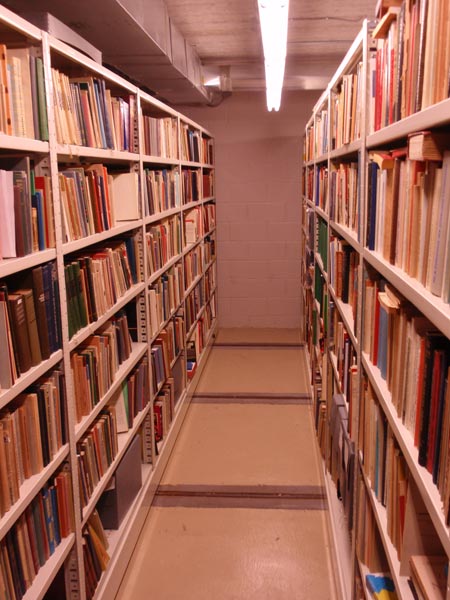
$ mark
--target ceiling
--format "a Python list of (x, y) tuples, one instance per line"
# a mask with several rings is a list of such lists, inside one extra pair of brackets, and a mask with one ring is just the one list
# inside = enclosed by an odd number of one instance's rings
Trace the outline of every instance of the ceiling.
[[(194, 46), (207, 72), (215, 72), (220, 65), (231, 66), (232, 86), (234, 90), (265, 89), (264, 70), (257, 4), (257, 0), (165, 0), (169, 13), (189, 43)], [(289, 13), (287, 58), (284, 88), (303, 89), (322, 89), (336, 69), (361, 27), (364, 17), (374, 17), (376, 0), (290, 0)]]
[[(232, 91), (247, 90), (261, 90), (265, 88), (262, 49), (256, 0), (5, 0), (3, 4), (31, 20), (31, 12), (48, 11), (103, 52), (103, 61), (139, 84), (172, 104), (211, 103), (220, 99), (220, 91), (203, 87), (204, 82), (221, 74), (229, 76), (228, 83)], [(364, 18), (374, 16), (376, 0), (290, 0), (285, 89), (323, 89), (357, 34)]]

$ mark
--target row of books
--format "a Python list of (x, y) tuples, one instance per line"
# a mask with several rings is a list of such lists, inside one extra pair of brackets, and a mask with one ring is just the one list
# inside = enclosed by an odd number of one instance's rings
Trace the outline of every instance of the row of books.
[[(356, 356), (356, 352), (349, 335), (340, 317), (339, 311), (335, 307), (330, 301), (330, 306), (329, 349), (334, 356), (335, 362), (335, 366), (341, 391), (349, 403), (353, 378), (357, 377)], [(349, 432), (353, 435), (352, 427), (353, 423), (350, 414)], [(354, 407), (352, 402), (351, 407)]]
[(337, 298), (341, 299), (344, 303), (349, 304), (352, 308), (353, 316), (356, 317), (358, 290), (358, 277), (359, 255), (347, 241), (334, 236), (330, 240), (330, 244), (328, 270), (329, 282), (333, 289)]
[(375, 282), (369, 280), (366, 284), (366, 317), (368, 321), (364, 328), (363, 350), (368, 353), (373, 365), (377, 366), (391, 393), (391, 401), (401, 419), (409, 430), (419, 451), (419, 464), (427, 468), (445, 501), (445, 515), (449, 518), (449, 471), (450, 463), (447, 446), (450, 423), (450, 409), (448, 379), (450, 360), (450, 348), (447, 339), (441, 334), (388, 284), (382, 280)]
[(153, 404), (154, 424), (154, 429), (155, 441), (157, 444), (165, 440), (166, 436), (169, 431), (174, 414), (175, 406), (174, 387), (175, 385), (173, 377), (168, 377), (163, 386), (159, 392)]
[(4, 169), (0, 170), (0, 258), (7, 258), (21, 257), (42, 250), (55, 247), (55, 229), (53, 215), (53, 208), (50, 178), (46, 176), (38, 176), (32, 167), (30, 157), (26, 156), (19, 160), (13, 159), (8, 170)]
[(174, 357), (170, 355), (170, 347), (168, 340), (168, 335), (167, 330), (162, 330), (154, 341), (151, 348), (152, 371), (153, 385), (153, 393), (159, 392), (166, 380), (172, 376), (171, 363)]
[(328, 229), (326, 221), (320, 217), (316, 217), (316, 245), (315, 249), (318, 253), (322, 261), (322, 265), (325, 271), (327, 271), (328, 266)]
[(448, 224), (450, 216), (449, 204), (447, 200), (450, 192), (450, 151), (444, 152), (442, 166), (440, 162), (430, 162), (406, 158), (406, 151), (398, 151), (390, 153), (372, 151), (370, 155), (369, 172), (369, 201), (367, 244), (368, 248), (379, 253), (388, 261), (397, 266), (416, 279), (434, 294), (449, 302), (450, 298), (450, 236)]
[(195, 340), (195, 330), (193, 335), (186, 343), (186, 373), (188, 381), (192, 380), (196, 372), (199, 355), (197, 355), (196, 345)]
[(313, 202), (314, 194), (314, 170), (312, 167), (308, 167), (303, 171), (302, 182), (302, 192), (303, 196)]
[(201, 206), (197, 206), (183, 213), (183, 217), (185, 240), (185, 245), (193, 244), (199, 241), (200, 237), (205, 234), (204, 227), (203, 211)]
[[(318, 312), (317, 316), (320, 322), (315, 318), (313, 318), (313, 324), (315, 328), (313, 335), (314, 339), (318, 341), (323, 338), (321, 334), (326, 333), (328, 328), (328, 289), (326, 285), (324, 276), (316, 262), (314, 273), (314, 303), (313, 310)], [(320, 325), (320, 329), (315, 326), (319, 323)]]
[(205, 275), (205, 286), (206, 298), (210, 298), (216, 287), (217, 278), (216, 271), (216, 263), (214, 262), (207, 271)]
[(85, 167), (71, 167), (59, 172), (59, 188), (62, 207), (63, 227), (63, 235), (65, 243), (112, 229), (120, 221), (138, 219), (140, 215), (138, 189), (138, 174), (134, 172), (116, 173), (108, 173), (107, 167), (101, 164), (92, 164)]
[(176, 117), (155, 117), (142, 115), (143, 146), (145, 155), (169, 158), (178, 159), (178, 121)]
[(204, 170), (202, 177), (203, 181), (201, 182), (203, 183), (202, 188), (203, 198), (209, 198), (215, 196), (215, 175), (214, 171), (205, 172)]
[(213, 322), (216, 317), (216, 302), (214, 293), (209, 298), (201, 317), (197, 321), (186, 343), (186, 361), (187, 377), (190, 381), (194, 376), (196, 372), (198, 361), (205, 347), (205, 344)]
[(97, 77), (90, 76), (70, 77), (56, 69), (52, 68), (52, 76), (55, 118), (57, 139), (60, 144), (69, 144), (122, 151), (138, 152), (136, 137), (136, 97), (130, 93), (126, 98), (120, 97), (113, 97), (110, 90), (106, 88), (105, 80)]
[(214, 163), (214, 143), (212, 139), (207, 137), (202, 137), (202, 152), (201, 156), (202, 158), (202, 162), (206, 164), (213, 165)]
[(365, 103), (363, 96), (363, 63), (359, 62), (354, 73), (344, 74), (340, 83), (339, 88), (332, 98), (331, 103), (331, 150), (335, 149), (356, 140), (360, 139), (362, 131), (361, 114), (361, 110)]
[(180, 217), (176, 215), (165, 219), (157, 224), (150, 227), (146, 233), (146, 246), (148, 271), (148, 276), (150, 276), (164, 267), (166, 263), (176, 256), (180, 255), (182, 250), (181, 229)]
[(308, 162), (312, 160), (316, 155), (316, 149), (315, 142), (316, 138), (315, 136), (314, 123), (305, 129), (305, 134), (303, 140), (303, 161)]
[(132, 286), (140, 281), (139, 262), (139, 252), (136, 235), (130, 235), (126, 239), (113, 241), (109, 247), (94, 248), (75, 257), (65, 265), (65, 274), (68, 314), (69, 328), (70, 338), (78, 331), (89, 324), (94, 322), (109, 310)]
[(187, 204), (191, 202), (195, 202), (200, 200), (201, 194), (201, 175), (199, 169), (189, 169), (183, 168), (182, 171), (181, 178), (182, 204)]
[(195, 348), (195, 355), (198, 359), (201, 355), (203, 351), (207, 332), (210, 330), (205, 323), (203, 315), (198, 320), (195, 326), (194, 330), (189, 339), (187, 343), (188, 346), (193, 343)]
[(177, 358), (183, 349), (184, 345), (184, 337), (185, 333), (184, 324), (184, 316), (181, 312), (171, 320), (169, 322), (166, 326), (167, 334), (167, 341), (169, 350), (169, 354), (172, 362)]
[(307, 134), (312, 136), (312, 132), (314, 134), (313, 140), (309, 143), (313, 144), (313, 154), (310, 156), (319, 157), (325, 155), (328, 151), (328, 109), (322, 109), (320, 113), (316, 115), (316, 117), (314, 125), (314, 129), (311, 129), (311, 134)]
[(181, 141), (181, 159), (185, 161), (196, 162), (200, 162), (200, 149), (201, 145), (200, 138), (200, 132), (191, 128), (186, 123), (181, 123), (180, 139)]
[[(326, 460), (327, 467), (335, 484), (338, 498), (342, 501), (349, 531), (353, 530), (353, 509), (354, 487), (355, 453), (355, 445), (349, 434), (350, 429), (348, 408), (346, 400), (343, 394), (337, 393), (333, 393), (330, 400), (328, 417), (329, 421), (325, 429), (328, 433), (329, 441), (327, 449)], [(330, 388), (330, 395), (332, 391)]]
[(0, 131), (5, 134), (48, 141), (48, 128), (47, 111), (45, 99), (45, 82), (43, 62), (32, 47), (21, 48), (17, 47), (8, 47), (4, 44), (0, 44)]
[(375, 131), (445, 99), (449, 97), (450, 37), (447, 0), (416, 0), (412, 2), (398, 0), (386, 12), (373, 32), (376, 41), (376, 45), (370, 56), (369, 77), (371, 84), (370, 92), (373, 106), (369, 123), (371, 131)]
[(215, 203), (207, 203), (203, 205), (203, 221), (204, 219), (203, 229), (205, 233), (211, 232), (215, 228), (216, 224), (216, 207)]
[(189, 288), (194, 281), (203, 271), (206, 265), (205, 260), (205, 245), (201, 244), (194, 247), (184, 258), (184, 279), (185, 289)]
[(144, 186), (143, 184), (144, 196), (145, 214), (148, 216), (157, 214), (180, 206), (181, 202), (180, 179), (179, 169), (169, 169), (156, 170), (144, 169)]
[(71, 354), (71, 366), (73, 378), (77, 423), (81, 421), (84, 416), (88, 415), (110, 388), (120, 365), (130, 356), (132, 349), (132, 342), (128, 326), (127, 315), (121, 311), (97, 331), (95, 335), (89, 337), (77, 351)]
[(358, 228), (358, 208), (359, 186), (358, 167), (357, 163), (352, 162), (350, 163), (341, 163), (331, 170), (330, 177), (329, 204), (329, 213), (330, 219), (356, 232)]
[(189, 331), (196, 319), (198, 314), (205, 303), (206, 297), (204, 279), (201, 279), (199, 283), (195, 286), (191, 293), (187, 296), (185, 304), (186, 316), (185, 315), (186, 327), (187, 331)]
[(360, 414), (360, 426), (359, 437), (361, 444), (360, 448), (362, 452), (363, 462), (363, 469), (371, 484), (373, 490), (376, 497), (382, 505), (386, 506), (386, 450), (388, 426), (386, 417), (376, 398), (376, 396), (370, 383), (365, 378), (363, 393), (361, 397)]
[(135, 367), (121, 384), (120, 388), (113, 396), (110, 403), (115, 409), (117, 428), (117, 433), (124, 433), (130, 430), (133, 426), (134, 420), (139, 413), (145, 408), (150, 400), (150, 389), (149, 364), (147, 356), (144, 356), (137, 366)]
[(152, 337), (157, 334), (160, 328), (178, 308), (182, 301), (184, 292), (183, 287), (182, 267), (180, 263), (172, 267), (167, 271), (156, 281), (149, 288), (148, 295), (150, 314), (150, 329)]
[(88, 504), (89, 500), (100, 480), (113, 462), (118, 452), (118, 436), (116, 415), (116, 411), (114, 406), (109, 405), (102, 410), (99, 417), (85, 435), (77, 444), (78, 473), (81, 505), (83, 508)]
[(325, 212), (328, 213), (329, 207), (329, 191), (328, 180), (329, 174), (327, 165), (322, 165), (316, 169), (315, 174), (314, 197), (314, 204), (320, 208)]
[(205, 236), (203, 241), (204, 251), (204, 264), (206, 265), (210, 263), (214, 259), (216, 255), (216, 247), (215, 238), (214, 234)]
[(357, 487), (358, 491), (356, 500), (358, 505), (357, 511), (356, 548), (356, 554), (360, 562), (365, 565), (368, 570), (372, 572), (389, 572), (389, 568), (384, 551), (382, 542), (368, 494), (364, 485), (360, 482)]
[(0, 365), (0, 389), (10, 389), (21, 375), (44, 360), (61, 347), (61, 331), (59, 317), (59, 289), (56, 273), (56, 263), (47, 263), (24, 273), (20, 280), (11, 282), (14, 287), (18, 284), (24, 284), (21, 288), (12, 290), (7, 288), (9, 284), (0, 284), (0, 342), (4, 351), (4, 355)]
[(95, 509), (91, 514), (82, 532), (83, 544), (83, 558), (85, 577), (85, 591), (87, 600), (92, 600), (103, 572), (107, 568), (110, 558), (108, 551), (108, 542), (100, 517)]
[(9, 405), (8, 409), (0, 415), (0, 517), (8, 511), (20, 497), (20, 487), (28, 478), (41, 472), (51, 461), (61, 447), (68, 442), (67, 431), (66, 401), (64, 379), (62, 372), (57, 370), (39, 380), (24, 393), (19, 395), (13, 405)]
[(19, 517), (14, 525), (0, 542), (0, 593), (3, 599), (20, 600), (32, 585), (38, 573), (53, 553), (63, 538), (67, 537), (73, 530), (74, 522), (71, 475), (67, 465), (49, 483), (44, 486)]

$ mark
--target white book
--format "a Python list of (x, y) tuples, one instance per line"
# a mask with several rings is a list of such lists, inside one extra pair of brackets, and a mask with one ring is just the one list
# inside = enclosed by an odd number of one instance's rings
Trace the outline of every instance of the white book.
[(440, 296), (442, 292), (446, 250), (449, 236), (449, 222), (450, 204), (449, 200), (450, 194), (450, 151), (446, 151), (443, 158), (442, 173), (440, 192), (438, 199), (438, 209), (436, 234), (434, 247), (429, 248), (433, 253), (433, 258), (432, 267), (430, 275), (430, 291), (434, 294)]
[(11, 258), (16, 257), (15, 214), (14, 206), (13, 171), (0, 170), (0, 255), (4, 258)]
[(138, 172), (129, 172), (125, 173), (112, 174), (110, 189), (112, 196), (115, 220), (120, 221), (136, 220), (140, 218), (139, 195)]

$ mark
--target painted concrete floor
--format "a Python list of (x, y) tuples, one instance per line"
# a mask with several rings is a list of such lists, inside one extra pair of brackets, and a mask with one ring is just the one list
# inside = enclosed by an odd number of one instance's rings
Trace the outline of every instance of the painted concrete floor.
[[(116, 599), (118, 600), (338, 600), (333, 575), (334, 570), (327, 524), (328, 515), (322, 474), (314, 438), (306, 375), (302, 367), (302, 349), (297, 347), (224, 347), (220, 345), (240, 342), (261, 343), (274, 341), (273, 331), (219, 331), (217, 346), (211, 353), (173, 451)], [(297, 343), (296, 332), (277, 331), (277, 343)]]

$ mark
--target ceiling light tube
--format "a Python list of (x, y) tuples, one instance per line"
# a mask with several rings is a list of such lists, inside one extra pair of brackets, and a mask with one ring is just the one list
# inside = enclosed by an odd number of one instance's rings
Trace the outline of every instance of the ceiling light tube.
[(267, 107), (269, 111), (273, 110), (278, 111), (281, 103), (281, 95), (284, 77), (287, 43), (288, 14), (289, 4), (289, 0), (258, 0), (258, 5), (265, 64)]

